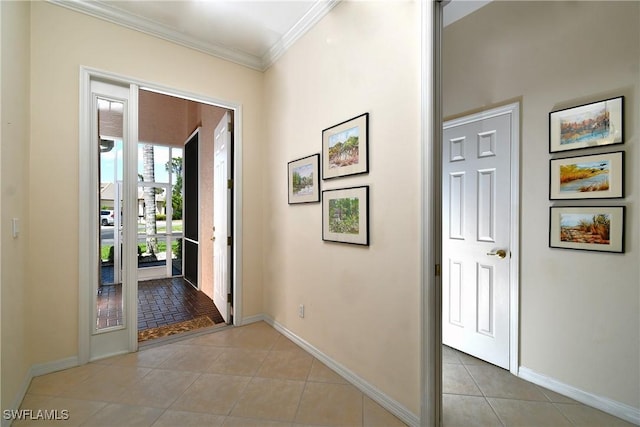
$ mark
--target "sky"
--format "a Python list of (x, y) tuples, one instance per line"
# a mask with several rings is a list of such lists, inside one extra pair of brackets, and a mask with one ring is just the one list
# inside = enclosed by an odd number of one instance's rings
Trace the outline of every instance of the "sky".
[(345, 142), (349, 137), (354, 136), (359, 137), (359, 127), (357, 126), (352, 128), (348, 129), (336, 134), (329, 137), (329, 147), (333, 147), (336, 144), (340, 142)]
[(302, 177), (307, 177), (312, 175), (313, 169), (313, 165), (311, 164), (307, 164), (294, 168), (294, 172), (296, 172)]
[[(117, 154), (118, 160), (118, 180), (122, 180), (122, 141), (117, 140), (111, 152), (101, 153), (101, 183), (114, 182), (115, 159)], [(155, 181), (168, 183), (168, 175), (165, 166), (169, 159), (169, 147), (155, 146), (154, 150), (155, 168)], [(143, 167), (143, 163), (142, 144), (138, 144), (138, 173), (142, 175)], [(182, 157), (182, 150), (178, 148), (172, 148), (174, 157)]]
[(561, 226), (567, 226), (571, 227), (575, 226), (579, 224), (582, 219), (590, 223), (592, 222), (594, 214), (561, 214), (560, 223), (561, 221)]

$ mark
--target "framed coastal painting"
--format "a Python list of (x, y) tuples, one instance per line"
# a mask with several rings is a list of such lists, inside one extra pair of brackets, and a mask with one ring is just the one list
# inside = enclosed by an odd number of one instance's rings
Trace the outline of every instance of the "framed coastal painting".
[(363, 114), (333, 126), (322, 131), (322, 158), (323, 170), (322, 179), (325, 180), (344, 176), (368, 173), (368, 132), (368, 113)]
[(607, 145), (623, 143), (623, 96), (556, 111), (549, 113), (549, 153)]
[(553, 248), (573, 249), (590, 251), (624, 253), (624, 222), (625, 206), (602, 206), (595, 207), (589, 206), (587, 207), (550, 207), (550, 229), (549, 246)]
[(315, 154), (303, 158), (292, 161), (288, 163), (288, 204), (314, 203), (320, 202), (319, 165), (320, 154)]
[(624, 198), (624, 152), (615, 152), (550, 160), (550, 200)]
[(360, 187), (326, 190), (322, 192), (322, 237), (324, 241), (328, 241), (368, 246), (369, 244), (369, 186), (362, 186)]

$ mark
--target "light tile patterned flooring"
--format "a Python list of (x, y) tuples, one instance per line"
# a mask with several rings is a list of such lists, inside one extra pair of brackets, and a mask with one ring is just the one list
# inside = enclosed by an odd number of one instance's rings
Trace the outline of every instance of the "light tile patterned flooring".
[(522, 426), (533, 427), (552, 427), (569, 426), (602, 427), (633, 426), (629, 423), (600, 411), (586, 406), (566, 397), (518, 378), (505, 370), (443, 345), (443, 426), (448, 427)]
[[(69, 419), (51, 424), (70, 426), (181, 426), (293, 427), (310, 426), (374, 426), (386, 427), (405, 426), (399, 420), (331, 370), (265, 323), (261, 322), (242, 327), (225, 329), (143, 349), (137, 352), (34, 378), (22, 405), (22, 409), (69, 410)], [(444, 346), (443, 350), (444, 426), (561, 426), (566, 425), (603, 426), (624, 426), (629, 424), (512, 376), (507, 372)], [(14, 427), (51, 425), (41, 421), (14, 421)]]
[[(68, 422), (57, 421), (54, 425), (79, 426), (169, 426), (173, 427), (194, 426), (280, 427), (307, 426), (377, 426), (384, 427), (405, 426), (399, 420), (327, 367), (264, 322), (235, 328), (229, 328), (142, 350), (137, 353), (114, 357), (82, 366), (34, 378), (23, 402), (22, 409), (69, 410)], [(19, 427), (31, 425), (41, 427), (48, 425), (41, 421), (16, 421), (12, 426)]]

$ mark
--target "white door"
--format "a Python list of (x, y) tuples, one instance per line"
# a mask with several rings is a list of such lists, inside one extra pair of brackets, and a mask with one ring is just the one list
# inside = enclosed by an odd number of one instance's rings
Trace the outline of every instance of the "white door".
[(443, 185), (442, 223), (443, 227), (442, 282), (443, 343), (464, 352), (504, 368), (510, 369), (510, 295), (511, 281), (510, 272), (512, 235), (511, 224), (512, 191), (511, 172), (512, 139), (518, 139), (513, 131), (517, 119), (512, 110), (498, 109), (447, 122), (443, 126)]
[(213, 231), (214, 247), (213, 259), (214, 291), (214, 303), (224, 319), (228, 324), (230, 315), (230, 255), (231, 251), (230, 238), (231, 234), (230, 219), (230, 204), (231, 189), (229, 184), (231, 159), (231, 139), (229, 127), (229, 113), (225, 113), (215, 130), (214, 153), (214, 183), (213, 188), (214, 217), (213, 221), (214, 227)]
[[(87, 172), (81, 172), (81, 176), (88, 178), (81, 191), (83, 202), (81, 211), (90, 212), (91, 217), (82, 218), (86, 225), (80, 230), (89, 237), (82, 240), (81, 263), (88, 271), (81, 270), (82, 282), (86, 287), (80, 294), (81, 301), (85, 300), (89, 307), (80, 307), (88, 316), (81, 320), (83, 331), (90, 331), (89, 340), (82, 336), (80, 361), (95, 360), (112, 355), (137, 350), (137, 308), (136, 299), (137, 287), (135, 210), (130, 207), (135, 205), (136, 195), (137, 129), (134, 125), (137, 121), (137, 86), (91, 79), (83, 90), (87, 115), (86, 126), (88, 132), (82, 136), (89, 142), (83, 149), (82, 158), (90, 159)], [(101, 227), (100, 215), (103, 208), (113, 212), (113, 225)]]

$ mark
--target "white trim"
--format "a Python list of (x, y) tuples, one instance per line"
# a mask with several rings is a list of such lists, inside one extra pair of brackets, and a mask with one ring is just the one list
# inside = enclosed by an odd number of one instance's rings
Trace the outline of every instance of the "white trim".
[[(239, 103), (231, 102), (195, 94), (129, 77), (80, 65), (79, 158), (79, 268), (79, 281), (78, 360), (81, 365), (90, 360), (91, 332), (90, 306), (93, 302), (90, 290), (85, 284), (92, 283), (92, 275), (97, 274), (92, 267), (96, 262), (91, 263), (89, 259), (94, 252), (94, 243), (97, 239), (97, 226), (94, 231), (85, 212), (90, 212), (97, 199), (97, 193), (85, 177), (97, 171), (97, 165), (83, 161), (89, 158), (93, 159), (89, 145), (82, 142), (91, 134), (89, 123), (91, 116), (89, 101), (91, 90), (90, 84), (92, 79), (106, 80), (114, 83), (125, 84), (131, 87), (136, 86), (135, 91), (142, 89), (231, 110), (234, 112), (234, 181), (235, 185), (234, 198), (234, 279), (232, 285), (234, 289), (234, 313), (241, 318), (242, 308), (242, 156), (242, 107)], [(137, 328), (132, 328), (129, 337), (130, 352), (137, 349)], [(137, 298), (133, 297), (127, 311), (129, 318), (137, 320), (135, 314)], [(136, 142), (135, 146), (137, 155), (137, 129), (130, 128), (130, 132), (135, 132), (135, 139), (130, 135), (131, 140)], [(137, 108), (137, 97), (130, 100), (130, 108)], [(135, 218), (131, 216), (133, 222), (130, 226), (132, 230), (136, 229)], [(133, 260), (135, 257), (135, 245), (131, 245)], [(137, 199), (137, 194), (132, 194), (133, 200)], [(134, 181), (137, 182), (137, 170)]]
[(267, 319), (266, 315), (262, 314), (258, 314), (258, 315), (249, 316), (243, 319), (239, 319), (235, 326), (244, 326), (252, 323), (256, 323), (262, 321), (267, 321)]
[(242, 221), (243, 199), (243, 170), (242, 166), (243, 162), (243, 144), (241, 143), (243, 139), (242, 128), (243, 120), (242, 105), (237, 105), (233, 114), (234, 131), (233, 134), (233, 163), (234, 167), (233, 174), (234, 185), (233, 198), (233, 256), (232, 274), (233, 300), (233, 313), (234, 325), (238, 325), (238, 321), (242, 319), (243, 305), (243, 273), (243, 225)]
[(227, 48), (221, 45), (206, 42), (180, 32), (174, 29), (150, 20), (127, 13), (117, 8), (101, 2), (70, 0), (47, 0), (51, 3), (65, 8), (101, 19), (112, 23), (175, 43), (222, 59), (260, 71), (265, 70), (262, 58), (236, 50)]
[(123, 251), (126, 255), (123, 262), (125, 278), (122, 284), (127, 286), (123, 293), (126, 297), (123, 309), (123, 323), (126, 327), (128, 332), (128, 351), (133, 352), (138, 350), (138, 318), (137, 314), (138, 294), (138, 270), (137, 245), (138, 191), (138, 130), (139, 86), (134, 83), (130, 83), (128, 100), (127, 121), (123, 124), (128, 133), (127, 140), (123, 142), (124, 163), (123, 170), (123, 181), (129, 185), (123, 185), (123, 199), (125, 203), (124, 228), (124, 238)]
[(215, 43), (206, 42), (154, 21), (127, 13), (118, 8), (103, 2), (72, 0), (46, 0), (50, 3), (56, 5), (97, 18), (187, 47), (258, 71), (265, 71), (299, 39), (305, 34), (333, 8), (342, 0), (317, 0), (308, 12), (296, 23), (261, 57), (234, 49)]
[(439, 426), (441, 422), (442, 401), (441, 330), (441, 278), (435, 275), (436, 265), (441, 263), (441, 229), (440, 210), (441, 203), (440, 144), (434, 142), (441, 140), (442, 127), (440, 69), (439, 55), (440, 51), (442, 5), (436, 0), (420, 1), (421, 25), (421, 134), (420, 243), (420, 278), (421, 282), (420, 291), (420, 418), (419, 422), (421, 426)]
[(511, 138), (510, 171), (510, 236), (509, 241), (511, 256), (510, 261), (509, 282), (509, 369), (512, 374), (517, 375), (519, 366), (519, 255), (520, 243), (519, 239), (520, 233), (519, 224), (520, 206), (519, 202), (520, 180), (520, 106), (519, 101), (448, 121), (441, 126), (445, 129), (481, 120), (485, 120), (495, 117), (506, 115), (510, 117)]
[[(78, 357), (74, 356), (46, 363), (32, 365), (27, 372), (17, 393), (11, 406), (7, 408), (1, 408), (4, 410), (19, 410), (33, 378), (55, 372), (79, 366), (79, 361)], [(13, 420), (8, 420), (2, 417), (1, 427), (9, 427)]]
[(268, 315), (264, 315), (264, 320), (270, 325), (289, 339), (319, 360), (348, 381), (366, 395), (410, 426), (420, 426), (420, 418), (401, 404), (384, 393), (376, 387), (360, 377), (349, 369), (340, 364), (305, 340), (301, 338)]
[(266, 70), (272, 65), (300, 38), (305, 34), (319, 21), (342, 0), (327, 0), (325, 1), (317, 1), (307, 13), (265, 53), (262, 59), (262, 71)]
[(636, 425), (640, 425), (640, 408), (636, 408), (609, 398), (593, 394), (582, 390), (552, 378), (536, 372), (528, 368), (521, 366), (519, 369), (519, 377), (525, 380), (575, 400), (588, 406), (595, 408)]

